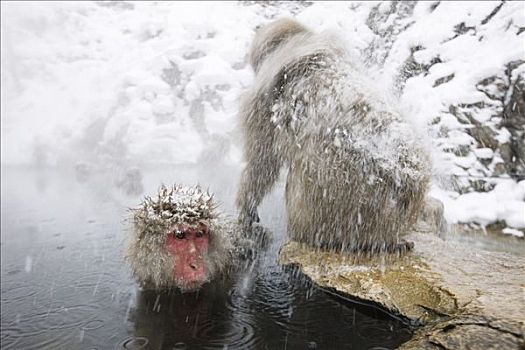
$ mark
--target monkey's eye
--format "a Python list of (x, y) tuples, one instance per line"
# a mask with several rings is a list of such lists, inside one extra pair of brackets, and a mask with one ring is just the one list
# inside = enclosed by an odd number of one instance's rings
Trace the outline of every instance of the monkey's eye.
[(182, 231), (178, 230), (174, 232), (175, 235), (177, 239), (184, 239), (185, 237), (185, 233)]
[(203, 230), (198, 230), (196, 233), (196, 237), (198, 238), (203, 237), (205, 233), (204, 232)]

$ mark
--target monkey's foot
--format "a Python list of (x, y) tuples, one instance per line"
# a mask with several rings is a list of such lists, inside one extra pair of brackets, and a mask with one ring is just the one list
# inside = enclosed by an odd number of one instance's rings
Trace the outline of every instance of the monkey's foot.
[(414, 248), (414, 243), (402, 240), (398, 243), (381, 247), (379, 246), (367, 247), (365, 246), (363, 250), (366, 252), (373, 254), (384, 254), (382, 253), (400, 254), (398, 255), (404, 254), (410, 251)]
[(394, 253), (403, 254), (414, 249), (414, 243), (412, 242), (402, 240), (400, 243), (398, 243), (392, 247), (392, 251), (390, 252)]

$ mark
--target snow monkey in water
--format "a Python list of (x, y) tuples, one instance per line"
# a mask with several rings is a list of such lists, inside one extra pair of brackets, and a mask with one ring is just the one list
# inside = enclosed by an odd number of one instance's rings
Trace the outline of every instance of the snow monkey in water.
[(241, 221), (246, 227), (258, 220), (257, 207), (279, 177), (280, 168), (286, 164), (288, 172), (285, 194), (288, 219), (288, 231), (292, 239), (315, 246), (327, 247), (337, 251), (343, 250), (375, 252), (407, 250), (411, 246), (399, 237), (413, 226), (424, 203), (430, 173), (430, 160), (410, 126), (370, 83), (370, 79), (359, 67), (358, 62), (336, 37), (325, 34), (316, 34), (292, 19), (280, 19), (258, 30), (251, 48), (250, 61), (256, 75), (253, 85), (242, 98), (240, 114), (244, 138), (244, 156), (247, 164), (242, 174), (237, 199)]
[(126, 258), (130, 264), (135, 277), (146, 289), (178, 288), (183, 291), (196, 291), (205, 283), (216, 277), (228, 274), (229, 268), (246, 254), (250, 242), (241, 237), (239, 226), (226, 219), (218, 212), (212, 196), (198, 187), (187, 187), (176, 185), (169, 188), (161, 186), (156, 196), (146, 198), (139, 208), (131, 210), (132, 234), (127, 246)]

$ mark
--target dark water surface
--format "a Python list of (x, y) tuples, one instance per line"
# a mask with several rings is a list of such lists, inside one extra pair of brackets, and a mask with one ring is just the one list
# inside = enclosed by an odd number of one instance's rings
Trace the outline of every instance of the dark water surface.
[(411, 337), (410, 330), (399, 321), (372, 309), (341, 302), (278, 266), (276, 260), (279, 247), (285, 239), (285, 217), (281, 192), (277, 191), (266, 200), (261, 211), (261, 221), (273, 232), (274, 240), (269, 250), (244, 272), (230, 279), (209, 284), (198, 293), (182, 294), (173, 291), (160, 293), (139, 290), (121, 256), (126, 235), (126, 208), (137, 205), (143, 196), (136, 192), (153, 193), (161, 181), (169, 185), (174, 181), (190, 184), (206, 184), (222, 202), (221, 209), (232, 214), (234, 187), (238, 174), (237, 169), (225, 169), (220, 173), (202, 175), (197, 169), (179, 169), (163, 173), (145, 172), (140, 183), (119, 174), (90, 175), (82, 169), (76, 174), (15, 169), (2, 167), (1, 231), (1, 349), (314, 349), (393, 349)]

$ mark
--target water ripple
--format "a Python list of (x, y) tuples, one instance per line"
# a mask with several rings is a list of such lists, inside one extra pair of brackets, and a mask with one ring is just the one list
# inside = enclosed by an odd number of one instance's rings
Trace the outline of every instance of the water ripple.
[(42, 291), (42, 286), (36, 283), (21, 281), (16, 281), (2, 289), (1, 298), (1, 302), (4, 306), (11, 303), (15, 303), (24, 302), (36, 296), (40, 292)]
[(149, 343), (149, 339), (146, 337), (133, 337), (127, 339), (120, 343), (120, 349), (133, 350), (137, 350), (146, 349)]

